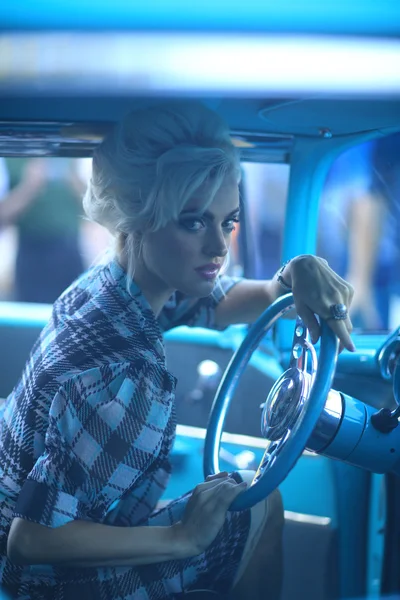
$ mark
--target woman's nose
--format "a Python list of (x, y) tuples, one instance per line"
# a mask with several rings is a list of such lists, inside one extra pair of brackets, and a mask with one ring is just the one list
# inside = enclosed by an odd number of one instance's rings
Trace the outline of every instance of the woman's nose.
[(213, 257), (225, 257), (227, 254), (229, 249), (227, 241), (222, 231), (214, 231), (210, 233), (206, 241), (206, 246), (205, 250), (207, 255)]

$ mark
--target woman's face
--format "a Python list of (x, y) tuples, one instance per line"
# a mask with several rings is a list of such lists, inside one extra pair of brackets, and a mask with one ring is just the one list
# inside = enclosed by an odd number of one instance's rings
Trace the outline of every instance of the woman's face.
[(146, 233), (143, 237), (140, 280), (145, 279), (145, 287), (151, 286), (152, 291), (169, 294), (178, 290), (189, 296), (202, 297), (209, 295), (212, 291), (220, 269), (228, 252), (235, 225), (238, 221), (239, 209), (239, 194), (237, 181), (233, 175), (228, 175), (216, 194), (212, 203), (204, 210), (204, 198), (201, 194), (189, 201), (181, 213), (177, 221), (172, 221), (156, 232)]

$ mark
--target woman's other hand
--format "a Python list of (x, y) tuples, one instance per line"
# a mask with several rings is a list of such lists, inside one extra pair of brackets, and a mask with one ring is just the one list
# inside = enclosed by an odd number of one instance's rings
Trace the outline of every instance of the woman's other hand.
[(195, 556), (205, 551), (214, 540), (224, 523), (227, 511), (235, 498), (246, 489), (246, 482), (238, 483), (225, 472), (207, 478), (206, 482), (200, 484), (194, 489), (186, 507), (182, 520), (173, 526), (183, 548), (188, 548), (189, 554)]
[[(308, 329), (313, 343), (317, 342), (320, 336), (320, 326), (315, 314), (325, 320), (339, 339), (341, 347), (353, 352), (355, 348), (350, 336), (352, 329), (352, 324), (349, 316), (349, 312), (354, 293), (353, 287), (330, 268), (326, 260), (312, 255), (300, 255), (290, 261), (281, 274), (285, 280), (292, 289), (297, 313), (301, 318)], [(343, 319), (334, 319), (332, 309), (333, 305), (344, 305), (347, 309), (347, 316)]]

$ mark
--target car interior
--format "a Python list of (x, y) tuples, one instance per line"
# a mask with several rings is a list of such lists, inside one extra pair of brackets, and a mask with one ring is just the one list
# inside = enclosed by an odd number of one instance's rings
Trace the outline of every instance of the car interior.
[[(229, 275), (270, 279), (284, 261), (301, 254), (317, 254), (330, 261), (339, 247), (351, 252), (352, 234), (344, 178), (328, 179), (339, 157), (364, 145), (392, 139), (397, 174), (400, 170), (400, 14), (396, 3), (385, 2), (378, 12), (371, 2), (359, 1), (352, 14), (327, 1), (324, 14), (306, 2), (309, 20), (294, 7), (291, 14), (267, 6), (265, 14), (251, 1), (246, 11), (231, 6), (229, 29), (222, 11), (206, 2), (196, 15), (179, 5), (181, 14), (172, 21), (172, 11), (126, 10), (117, 2), (112, 17), (102, 1), (91, 17), (74, 2), (46, 18), (9, 9), (0, 36), (0, 157), (22, 160), (40, 157), (56, 162), (68, 159), (87, 167), (94, 149), (114, 123), (135, 107), (143, 107), (167, 98), (197, 98), (225, 118), (242, 159), (241, 220), (230, 259)], [(400, 246), (392, 253), (386, 322), (355, 321), (353, 336), (357, 352), (340, 352), (326, 328), (314, 351), (295, 318), (280, 318), (291, 304), (291, 295), (253, 326), (235, 325), (221, 331), (182, 326), (164, 334), (169, 368), (177, 378), (177, 436), (172, 455), (173, 473), (163, 503), (193, 488), (214, 470), (261, 469), (259, 494), (267, 494), (279, 484), (285, 510), (284, 547), (284, 582), (281, 600), (391, 599), (400, 598), (400, 428), (400, 368), (396, 362), (400, 352)], [(0, 284), (0, 398), (6, 399), (16, 384), (33, 345), (52, 312), (51, 303), (17, 302), (7, 281), (12, 268), (11, 256), (18, 242), (13, 228), (0, 228), (0, 247), (5, 258)], [(276, 385), (298, 361), (294, 350), (301, 340), (301, 355), (310, 357), (302, 371), (312, 374), (312, 388), (298, 418), (286, 425), (293, 438), (273, 449), (262, 424)], [(377, 254), (400, 224), (400, 185), (384, 181), (393, 210), (385, 209), (389, 225), (378, 230)], [(95, 260), (100, 233), (90, 230), (90, 260)], [(293, 395), (286, 407), (289, 413), (296, 404)], [(271, 466), (262, 471), (266, 455)], [(357, 165), (350, 159), (350, 175)], [(338, 274), (347, 277), (346, 266)], [(353, 192), (358, 182), (350, 180)]]

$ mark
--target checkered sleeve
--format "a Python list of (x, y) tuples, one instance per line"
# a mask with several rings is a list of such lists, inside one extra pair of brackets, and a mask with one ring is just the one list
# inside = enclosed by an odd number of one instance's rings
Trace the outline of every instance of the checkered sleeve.
[(192, 299), (177, 293), (174, 295), (163, 309), (159, 317), (159, 323), (162, 329), (166, 331), (174, 327), (184, 325), (194, 327), (203, 327), (211, 329), (218, 329), (215, 323), (215, 310), (220, 303), (234, 286), (241, 282), (244, 279), (237, 277), (221, 276), (218, 279), (211, 295), (200, 299)]
[(120, 500), (126, 491), (133, 487), (151, 466), (159, 454), (165, 429), (170, 418), (175, 381), (163, 367), (147, 358), (139, 358), (132, 363), (116, 363), (86, 371), (69, 379), (60, 389), (52, 401), (45, 443), (45, 451), (37, 460), (22, 488), (16, 506), (15, 515), (50, 527), (57, 527), (73, 520), (87, 520), (102, 522), (111, 506)]

